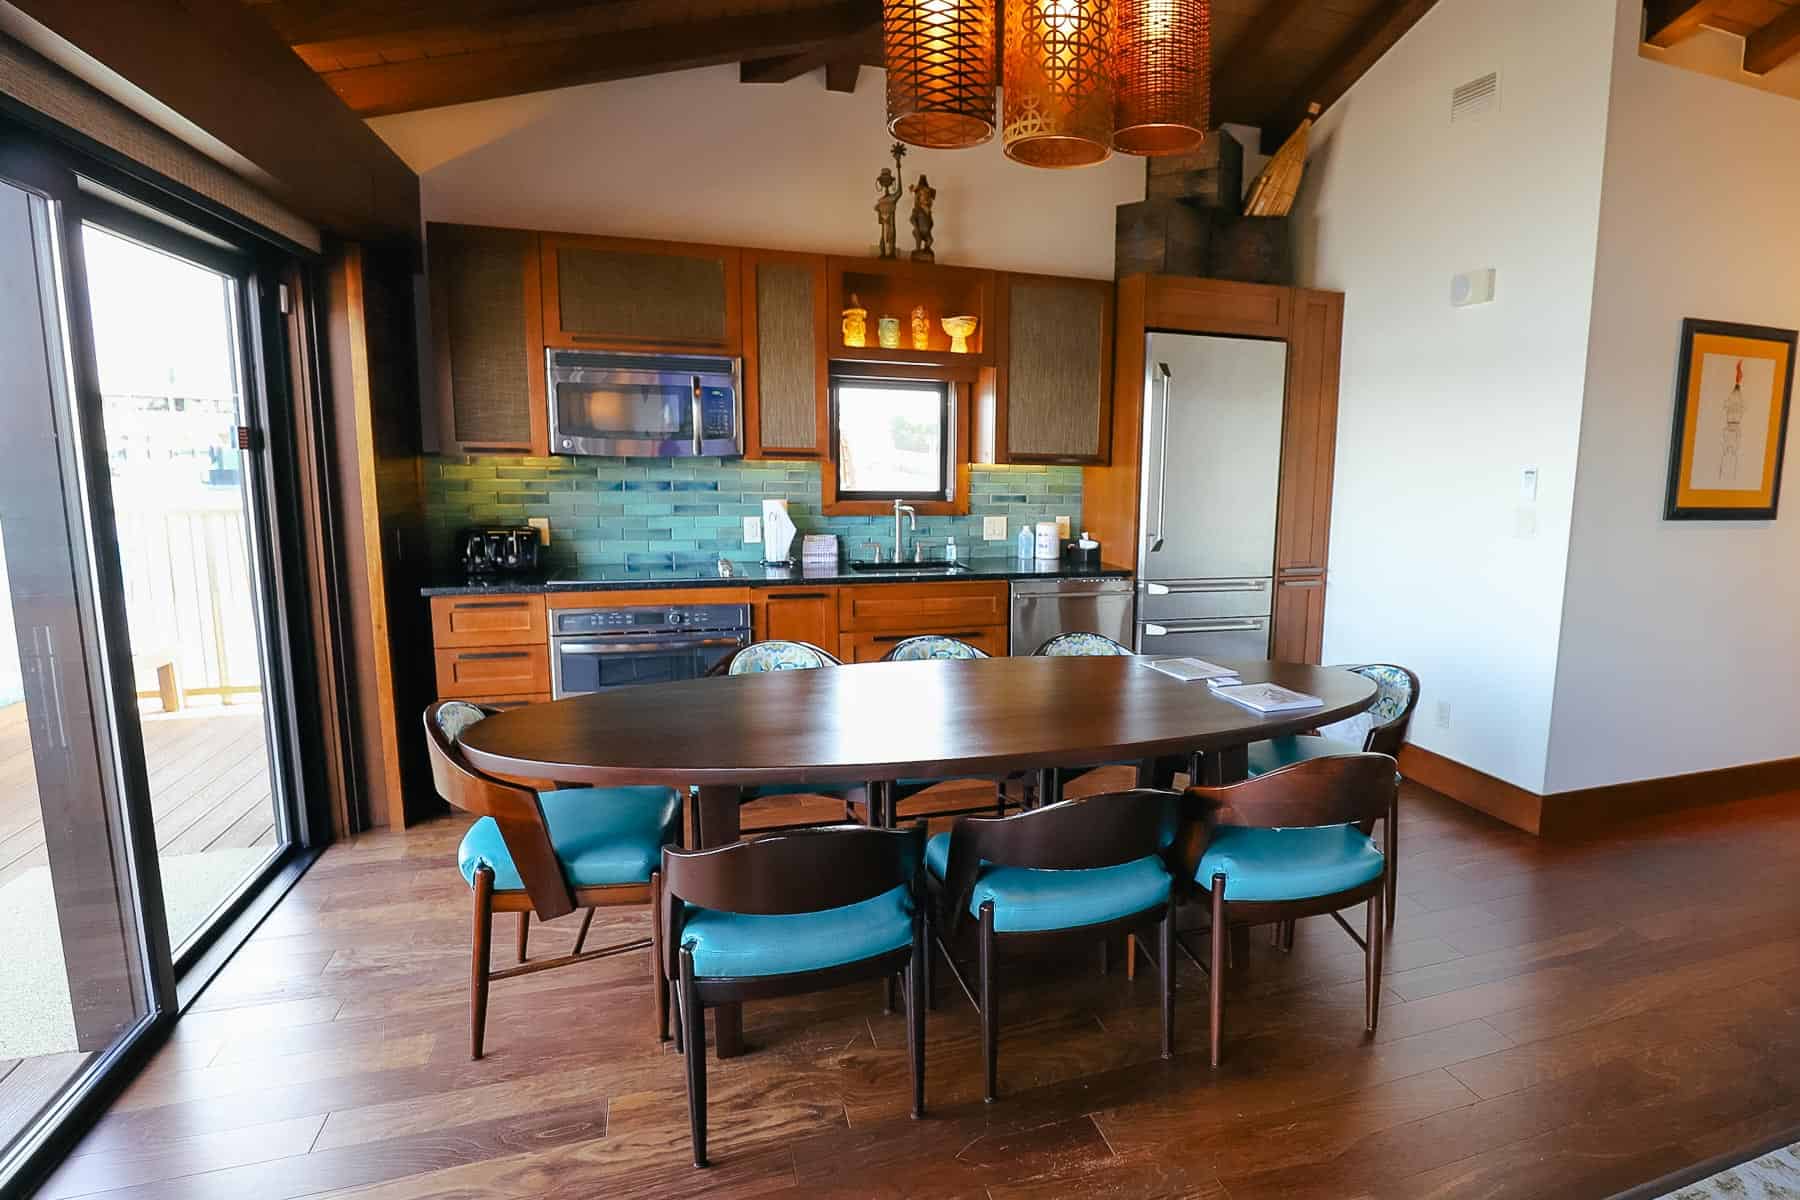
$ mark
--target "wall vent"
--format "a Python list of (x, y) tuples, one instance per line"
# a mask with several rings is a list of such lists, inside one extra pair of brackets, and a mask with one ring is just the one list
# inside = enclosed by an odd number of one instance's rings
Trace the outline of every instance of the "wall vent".
[(1491, 72), (1455, 88), (1452, 93), (1450, 116), (1452, 124), (1477, 119), (1499, 106), (1499, 86), (1497, 72)]

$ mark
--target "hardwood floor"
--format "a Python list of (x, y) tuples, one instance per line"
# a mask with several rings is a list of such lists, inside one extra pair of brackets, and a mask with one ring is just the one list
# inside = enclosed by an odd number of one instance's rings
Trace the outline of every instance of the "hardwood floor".
[[(445, 818), (403, 835), (371, 835), (329, 851), (182, 1021), (171, 1041), (44, 1189), (44, 1197), (357, 1197), (361, 1200), (716, 1196), (1037, 1198), (1042, 1197), (1600, 1197), (1800, 1123), (1800, 830), (1800, 812), (1783, 800), (1693, 810), (1583, 844), (1549, 845), (1411, 786), (1403, 799), (1399, 917), (1388, 957), (1380, 1035), (1362, 1037), (1361, 954), (1327, 919), (1303, 922), (1291, 957), (1257, 936), (1228, 1004), (1226, 1065), (1207, 1069), (1204, 977), (1183, 963), (1175, 1060), (1158, 1059), (1155, 972), (1099, 974), (1098, 955), (1005, 971), (999, 1102), (983, 1105), (976, 1016), (940, 971), (940, 1009), (929, 1018), (927, 1120), (908, 1119), (904, 1027), (871, 986), (746, 1008), (747, 1056), (710, 1066), (712, 1170), (689, 1166), (681, 1063), (651, 1032), (648, 960), (640, 954), (495, 985), (485, 1061), (466, 1059), (468, 895), (452, 863), (464, 819)], [(564, 949), (577, 921), (532, 929), (535, 954)], [(595, 939), (644, 924), (644, 917), (601, 913)], [(496, 956), (511, 957), (511, 918), (496, 931)]]

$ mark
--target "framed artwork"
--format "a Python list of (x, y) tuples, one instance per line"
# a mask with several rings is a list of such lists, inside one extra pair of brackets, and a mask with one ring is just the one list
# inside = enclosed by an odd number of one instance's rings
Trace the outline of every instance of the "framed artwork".
[(1682, 325), (1665, 520), (1773, 519), (1776, 515), (1794, 372), (1797, 331), (1688, 318)]

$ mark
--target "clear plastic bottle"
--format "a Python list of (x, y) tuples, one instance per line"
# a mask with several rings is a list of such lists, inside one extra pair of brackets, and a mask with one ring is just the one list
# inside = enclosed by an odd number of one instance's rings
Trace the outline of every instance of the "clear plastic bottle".
[(1016, 556), (1021, 559), (1032, 559), (1035, 555), (1035, 536), (1033, 526), (1028, 523), (1021, 526), (1016, 539)]
[(949, 535), (947, 539), (945, 549), (945, 561), (951, 562), (955, 562), (957, 558), (957, 546), (953, 535)]

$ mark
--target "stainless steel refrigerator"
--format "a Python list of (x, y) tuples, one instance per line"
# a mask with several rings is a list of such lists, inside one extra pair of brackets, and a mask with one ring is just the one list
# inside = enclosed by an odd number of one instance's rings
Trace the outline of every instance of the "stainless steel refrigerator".
[(1148, 336), (1135, 647), (1145, 654), (1192, 655), (1213, 661), (1269, 656), (1287, 348), (1285, 342), (1155, 332)]

